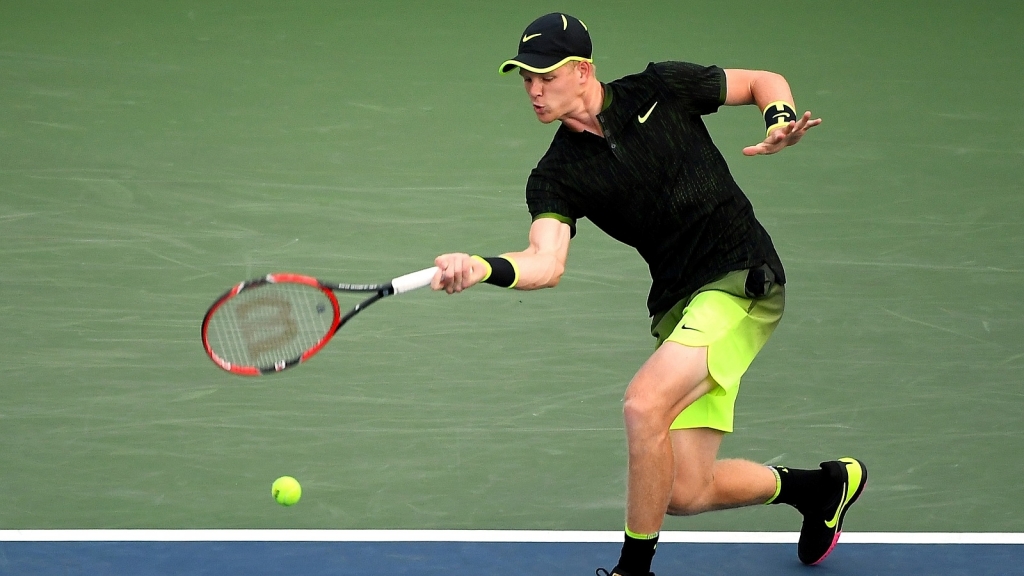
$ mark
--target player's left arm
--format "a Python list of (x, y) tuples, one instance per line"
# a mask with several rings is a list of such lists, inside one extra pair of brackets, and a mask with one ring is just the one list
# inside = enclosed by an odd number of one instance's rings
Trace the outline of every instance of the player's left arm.
[(735, 106), (756, 104), (766, 119), (767, 131), (766, 138), (758, 144), (744, 148), (743, 153), (748, 156), (772, 154), (797, 143), (809, 129), (822, 123), (820, 118), (812, 119), (810, 111), (806, 111), (802, 116), (796, 116), (792, 92), (788, 83), (784, 77), (776, 73), (765, 71), (737, 69), (725, 69), (727, 89), (725, 105)]

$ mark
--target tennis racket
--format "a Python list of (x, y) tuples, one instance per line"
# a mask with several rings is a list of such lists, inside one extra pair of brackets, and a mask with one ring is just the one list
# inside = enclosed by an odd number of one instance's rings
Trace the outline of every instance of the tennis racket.
[[(321, 350), (340, 328), (361, 311), (382, 298), (428, 286), (438, 268), (432, 267), (395, 278), (385, 284), (339, 284), (325, 282), (309, 276), (286, 273), (271, 274), (238, 284), (219, 297), (209, 308), (202, 323), (202, 342), (209, 357), (221, 368), (234, 374), (253, 376), (282, 371), (307, 360)], [(343, 315), (334, 292), (359, 292), (372, 294)]]

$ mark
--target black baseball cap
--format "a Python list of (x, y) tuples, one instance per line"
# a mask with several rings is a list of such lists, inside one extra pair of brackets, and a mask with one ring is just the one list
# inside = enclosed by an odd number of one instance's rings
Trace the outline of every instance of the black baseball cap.
[(560, 13), (552, 13), (541, 17), (532, 22), (525, 30), (519, 44), (519, 54), (514, 58), (503, 62), (498, 70), (502, 74), (506, 74), (518, 67), (536, 73), (547, 73), (570, 61), (581, 61), (592, 62), (592, 42), (587, 28), (584, 23), (572, 16)]

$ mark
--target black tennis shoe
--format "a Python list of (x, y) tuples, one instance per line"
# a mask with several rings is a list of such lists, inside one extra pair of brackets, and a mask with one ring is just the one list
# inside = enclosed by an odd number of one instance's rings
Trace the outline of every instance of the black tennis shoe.
[(834, 490), (826, 490), (820, 505), (804, 506), (802, 511), (804, 518), (798, 544), (798, 556), (801, 562), (807, 565), (814, 565), (820, 563), (831, 553), (839, 539), (844, 519), (849, 508), (860, 496), (867, 482), (867, 470), (863, 463), (853, 458), (842, 458), (836, 461), (821, 462), (820, 467), (828, 473), (831, 482), (835, 483)]

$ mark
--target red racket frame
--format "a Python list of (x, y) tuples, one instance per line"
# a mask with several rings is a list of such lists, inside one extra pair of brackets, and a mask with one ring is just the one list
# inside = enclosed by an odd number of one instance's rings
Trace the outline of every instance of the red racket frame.
[[(226, 292), (213, 303), (204, 317), (202, 325), (202, 341), (207, 354), (213, 362), (223, 369), (234, 374), (246, 376), (257, 376), (267, 373), (279, 372), (305, 361), (321, 350), (330, 340), (350, 315), (342, 316), (339, 304), (333, 290), (317, 279), (309, 276), (290, 273), (273, 273), (263, 277), (240, 283)], [(333, 307), (333, 317), (332, 322), (325, 335), (313, 346), (296, 358), (279, 362), (272, 368), (261, 369), (255, 366), (242, 366), (226, 361), (215, 353), (208, 340), (208, 326), (213, 315), (228, 301), (244, 291), (270, 284), (280, 284), (283, 283), (293, 283), (307, 285), (318, 289), (326, 295)]]

